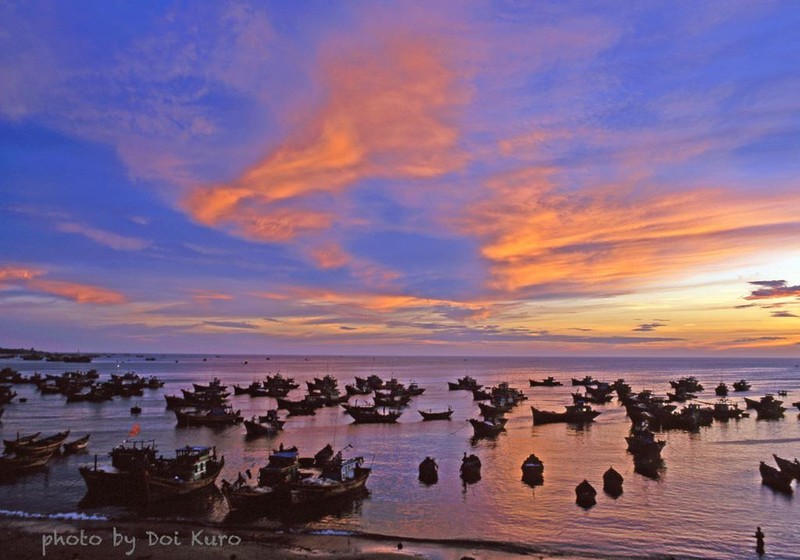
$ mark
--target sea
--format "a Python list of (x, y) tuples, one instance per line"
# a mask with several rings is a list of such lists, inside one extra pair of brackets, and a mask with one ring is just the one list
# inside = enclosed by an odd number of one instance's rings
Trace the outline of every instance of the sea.
[[(19, 394), (0, 417), (0, 435), (5, 439), (40, 431), (45, 435), (70, 428), (72, 439), (91, 433), (89, 449), (82, 454), (53, 458), (45, 470), (0, 485), (0, 516), (20, 517), (77, 516), (81, 518), (179, 520), (270, 530), (383, 537), (420, 543), (459, 543), (507, 553), (588, 558), (756, 558), (754, 532), (759, 525), (766, 535), (768, 558), (800, 558), (797, 497), (780, 494), (761, 484), (759, 461), (774, 465), (773, 453), (786, 458), (800, 457), (800, 423), (794, 402), (800, 401), (800, 367), (795, 359), (398, 357), (219, 355), (114, 355), (97, 356), (90, 365), (0, 359), (0, 367), (11, 367), (26, 375), (95, 368), (102, 378), (131, 371), (160, 377), (167, 384), (140, 397), (118, 398), (106, 403), (67, 403), (62, 395), (40, 395), (31, 384), (13, 386)], [(106, 460), (108, 451), (131, 435), (138, 430), (137, 439), (155, 440), (164, 456), (185, 445), (213, 445), (226, 458), (222, 478), (232, 480), (249, 469), (254, 475), (274, 448), (297, 446), (303, 456), (310, 456), (327, 444), (364, 457), (372, 471), (365, 496), (343, 506), (301, 517), (231, 519), (223, 499), (209, 499), (198, 507), (142, 512), (121, 507), (87, 503), (78, 466)], [(288, 417), (283, 431), (275, 436), (247, 440), (243, 424), (227, 428), (177, 427), (174, 413), (166, 409), (164, 396), (219, 377), (228, 385), (249, 383), (280, 372), (302, 384), (289, 398), (300, 398), (306, 381), (328, 374), (338, 378), (340, 387), (372, 374), (418, 384), (427, 390), (413, 399), (396, 424), (357, 425), (338, 407), (320, 409), (315, 416)], [(594, 407), (601, 412), (595, 422), (582, 428), (565, 424), (533, 425), (530, 406), (558, 411), (571, 402), (570, 379), (587, 376), (610, 382), (623, 377), (636, 391), (646, 389), (665, 395), (672, 380), (695, 375), (704, 386), (698, 401), (713, 404), (715, 385), (745, 379), (753, 385), (749, 392), (729, 394), (744, 409), (743, 396), (755, 397), (787, 390), (785, 418), (766, 422), (752, 417), (714, 424), (695, 433), (671, 430), (658, 435), (668, 442), (663, 451), (664, 467), (656, 479), (636, 474), (624, 439), (632, 425), (617, 400)], [(479, 417), (471, 392), (448, 390), (447, 382), (469, 374), (488, 387), (506, 380), (529, 398), (510, 413), (505, 432), (492, 439), (475, 440), (468, 419)], [(231, 396), (232, 405), (247, 418), (276, 407), (274, 399)], [(544, 484), (532, 487), (521, 481), (521, 463), (533, 452), (544, 462)], [(463, 454), (476, 454), (483, 464), (481, 481), (465, 486), (458, 474)], [(602, 493), (602, 475), (611, 465), (624, 476), (624, 493), (616, 499)], [(575, 486), (586, 478), (599, 491), (596, 505), (586, 510), (575, 503)], [(418, 482), (418, 464), (428, 455), (439, 463), (439, 483), (429, 486)], [(453, 408), (451, 420), (423, 422), (418, 410), (441, 410)], [(562, 387), (529, 387), (529, 380), (550, 376), (565, 383)], [(143, 413), (132, 416), (130, 407), (139, 404)]]

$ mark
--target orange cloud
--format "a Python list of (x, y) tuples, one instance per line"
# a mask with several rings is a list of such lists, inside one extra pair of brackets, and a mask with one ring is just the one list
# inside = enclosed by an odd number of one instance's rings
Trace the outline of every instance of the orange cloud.
[(587, 191), (568, 192), (558, 188), (554, 177), (559, 170), (548, 168), (533, 168), (510, 174), (501, 175), (488, 182), (488, 196), (470, 210), (468, 216), (459, 222), (462, 229), (483, 239), (482, 255), (491, 262), (495, 288), (511, 292), (526, 287), (553, 284), (584, 288), (616, 286), (627, 287), (637, 282), (649, 281), (667, 273), (683, 272), (695, 266), (721, 262), (766, 248), (777, 240), (795, 239), (800, 225), (793, 210), (800, 201), (796, 195), (757, 197), (711, 189), (682, 192), (635, 191), (626, 187), (606, 186)]
[[(192, 188), (182, 206), (197, 221), (212, 227), (223, 227), (240, 236), (260, 241), (287, 242), (301, 235), (329, 228), (336, 212), (328, 204), (325, 211), (304, 209), (309, 207), (320, 208), (313, 197), (341, 193), (366, 178), (425, 178), (441, 175), (459, 168), (464, 164), (464, 157), (457, 149), (458, 131), (452, 123), (453, 108), (465, 102), (457, 73), (446, 65), (436, 44), (418, 37), (394, 36), (373, 49), (351, 44), (331, 44), (321, 62), (319, 80), (328, 95), (321, 109), (304, 108), (313, 115), (310, 121), (236, 180), (228, 184)], [(317, 260), (324, 268), (342, 260), (323, 258)]]
[(95, 286), (58, 280), (44, 279), (40, 278), (45, 272), (32, 269), (7, 266), (0, 268), (0, 282), (20, 282), (28, 289), (69, 299), (78, 303), (109, 304), (120, 304), (126, 301), (125, 297), (117, 292)]

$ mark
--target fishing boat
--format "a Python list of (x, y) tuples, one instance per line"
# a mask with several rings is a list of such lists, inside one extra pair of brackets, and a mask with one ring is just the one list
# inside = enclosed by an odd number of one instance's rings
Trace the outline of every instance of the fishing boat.
[(775, 454), (773, 454), (774, 459), (780, 470), (780, 471), (793, 478), (800, 481), (800, 463), (797, 458), (792, 461), (780, 457)]
[(522, 480), (529, 484), (541, 484), (543, 481), (543, 473), (544, 467), (543, 463), (536, 455), (532, 453), (524, 460), (521, 467), (522, 473)]
[(396, 423), (402, 412), (395, 410), (387, 410), (379, 411), (377, 408), (372, 410), (359, 408), (350, 408), (346, 411), (354, 420), (356, 424), (373, 423)]
[(588, 508), (596, 504), (596, 497), (597, 493), (593, 486), (585, 479), (580, 484), (576, 486), (575, 492), (576, 494), (576, 503), (584, 508)]
[(290, 483), (290, 499), (293, 506), (312, 506), (336, 498), (354, 495), (364, 491), (371, 469), (363, 467), (364, 458), (360, 456), (344, 459), (340, 450), (335, 456), (316, 476), (302, 477), (298, 480)]
[(51, 451), (51, 453), (31, 456), (11, 454), (0, 456), (0, 478), (8, 478), (34, 471), (43, 468), (55, 452)]
[(495, 418), (473, 419), (468, 419), (474, 430), (474, 437), (492, 437), (497, 435), (501, 432), (505, 430), (505, 426), (507, 419), (499, 417), (493, 417)]
[(733, 383), (733, 387), (734, 391), (738, 392), (742, 392), (747, 391), (751, 388), (751, 386), (746, 380), (742, 379), (738, 381)]
[(595, 418), (601, 414), (599, 411), (595, 411), (589, 406), (585, 404), (576, 404), (565, 407), (565, 412), (558, 413), (558, 412), (540, 410), (532, 406), (533, 424), (559, 423), (557, 422), (576, 424), (581, 424), (593, 422)]
[(235, 425), (243, 420), (240, 410), (233, 411), (230, 406), (213, 408), (206, 412), (198, 411), (190, 412), (186, 412), (179, 410), (174, 410), (176, 417), (178, 426), (206, 426), (213, 427)]
[(588, 386), (597, 383), (590, 374), (581, 379), (571, 378), (571, 382), (572, 386), (578, 386), (580, 385), (584, 386)]
[(90, 438), (90, 434), (71, 442), (66, 442), (63, 444), (64, 454), (73, 454), (86, 449)]
[(26, 436), (20, 436), (18, 432), (16, 439), (12, 440), (3, 440), (5, 448), (5, 453), (13, 452), (18, 448), (25, 445), (35, 440), (40, 436), (41, 432), (37, 432)]
[(430, 485), (438, 482), (438, 466), (435, 460), (432, 457), (428, 456), (419, 464), (419, 473), (418, 477), (421, 482)]
[(603, 484), (604, 482), (603, 491), (615, 498), (620, 496), (623, 492), (623, 488), (622, 488), (624, 479), (622, 475), (611, 466), (603, 475)]
[(724, 399), (714, 403), (713, 413), (712, 414), (714, 419), (720, 421), (726, 421), (732, 419), (737, 419), (750, 416), (749, 414), (739, 408), (736, 403), (731, 403)]
[(563, 386), (563, 383), (554, 379), (554, 377), (550, 376), (542, 380), (536, 380), (530, 379), (529, 381), (530, 387), (544, 386), (549, 387), (559, 386)]
[(769, 465), (762, 461), (759, 468), (760, 474), (762, 478), (762, 483), (776, 491), (788, 494), (792, 494), (793, 490), (791, 486), (792, 477)]
[(12, 451), (18, 455), (28, 457), (51, 455), (59, 450), (60, 447), (69, 435), (70, 431), (68, 431), (58, 433), (48, 437), (34, 440), (13, 448)]
[(216, 448), (207, 446), (187, 446), (176, 449), (176, 457), (172, 459), (158, 459), (153, 466), (144, 470), (145, 497), (148, 502), (184, 497), (214, 485), (216, 480), (224, 465), (224, 457), (217, 459)]
[(449, 390), (467, 390), (471, 391), (480, 389), (483, 385), (478, 384), (475, 379), (467, 375), (461, 378), (458, 378), (456, 382), (448, 382), (448, 386)]
[(92, 466), (83, 465), (79, 467), (79, 472), (86, 483), (88, 496), (106, 501), (143, 499), (145, 495), (143, 472), (154, 465), (157, 459), (157, 449), (154, 441), (143, 441), (135, 440), (124, 442), (113, 448), (109, 455), (111, 459), (111, 465), (98, 465), (98, 458), (96, 454)]
[(661, 451), (666, 444), (666, 441), (656, 439), (654, 434), (649, 428), (646, 422), (642, 422), (633, 426), (631, 436), (626, 436), (627, 450), (634, 455), (645, 456), (660, 456)]
[(727, 386), (728, 385), (723, 382), (719, 382), (721, 383), (715, 388), (715, 394), (718, 396), (727, 396), (729, 391)]
[(448, 406), (448, 409), (445, 411), (439, 411), (427, 410), (429, 411), (418, 410), (418, 413), (423, 417), (423, 421), (438, 420), (448, 420), (452, 417), (453, 412), (452, 408)]
[(282, 429), (285, 423), (277, 417), (277, 411), (269, 411), (276, 414), (261, 416), (254, 416), (249, 420), (245, 420), (244, 423), (247, 437), (267, 436), (274, 435)]
[(473, 483), (479, 481), (481, 478), (481, 461), (476, 455), (472, 454), (468, 456), (465, 451), (460, 468), (460, 475), (465, 483)]

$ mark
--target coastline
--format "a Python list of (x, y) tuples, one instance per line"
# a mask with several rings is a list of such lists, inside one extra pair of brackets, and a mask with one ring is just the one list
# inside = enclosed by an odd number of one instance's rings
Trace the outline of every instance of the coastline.
[(571, 560), (584, 560), (598, 556), (576, 556), (572, 554), (544, 553), (501, 543), (480, 543), (468, 540), (447, 542), (379, 535), (354, 535), (331, 531), (293, 532), (247, 528), (236, 526), (136, 520), (31, 519), (4, 517), (0, 519), (0, 545), (4, 556), (17, 559), (98, 560), (128, 559), (151, 560), (239, 560), (263, 558), (274, 560), (301, 560), (311, 557), (323, 560), (345, 558), (356, 560), (405, 560), (419, 558), (435, 560), (488, 559), (508, 559), (527, 558)]

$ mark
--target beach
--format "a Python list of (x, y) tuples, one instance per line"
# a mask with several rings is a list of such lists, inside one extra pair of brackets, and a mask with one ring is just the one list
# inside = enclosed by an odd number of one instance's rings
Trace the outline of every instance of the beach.
[[(537, 558), (544, 560), (552, 556), (513, 550), (514, 546), (489, 548), (464, 542), (440, 543), (380, 536), (371, 537), (337, 534), (295, 533), (192, 524), (158, 523), (139, 521), (111, 521), (51, 519), (31, 520), (31, 519), (0, 518), (0, 544), (4, 557), (17, 559), (94, 560), (134, 559), (145, 560), (217, 560), (221, 559), (240, 560), (268, 558), (272, 560), (297, 560), (312, 557), (316, 559), (391, 560), (422, 558), (436, 560)], [(557, 556), (561, 559), (580, 560), (581, 556)]]

